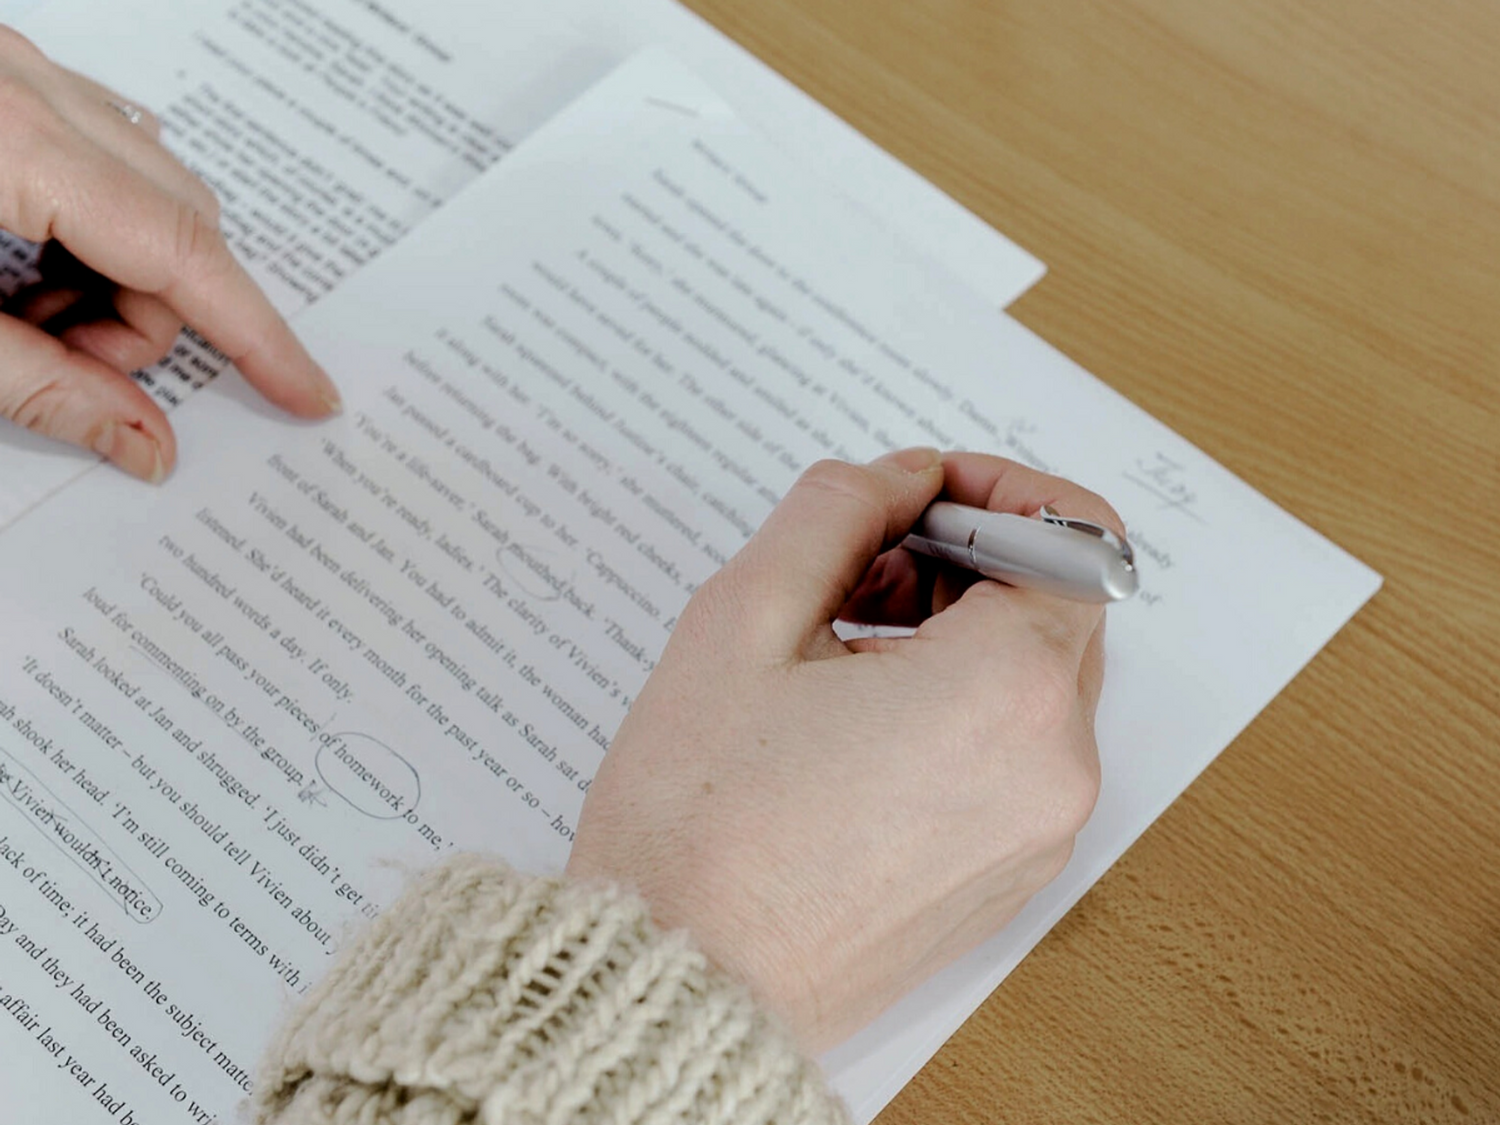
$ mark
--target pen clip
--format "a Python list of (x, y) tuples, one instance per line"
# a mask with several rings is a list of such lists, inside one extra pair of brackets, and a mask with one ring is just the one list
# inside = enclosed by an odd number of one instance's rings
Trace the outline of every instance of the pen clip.
[(1063, 516), (1047, 505), (1043, 505), (1038, 512), (1038, 517), (1048, 524), (1095, 537), (1104, 541), (1118, 551), (1124, 565), (1132, 570), (1134, 566), (1133, 552), (1128, 542), (1112, 530), (1092, 521)]

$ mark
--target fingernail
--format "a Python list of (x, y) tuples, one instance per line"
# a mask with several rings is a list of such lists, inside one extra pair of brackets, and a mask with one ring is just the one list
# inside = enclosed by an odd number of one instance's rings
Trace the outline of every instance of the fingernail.
[(319, 381), (318, 394), (326, 409), (328, 416), (340, 415), (345, 410), (342, 398), (331, 378), (320, 365), (316, 370)]
[(123, 470), (153, 485), (160, 484), (166, 477), (166, 467), (160, 446), (150, 435), (131, 426), (110, 421), (94, 441), (94, 449)]
[(927, 471), (941, 465), (942, 454), (937, 449), (929, 447), (915, 447), (888, 453), (877, 459), (875, 463), (895, 466), (913, 474)]

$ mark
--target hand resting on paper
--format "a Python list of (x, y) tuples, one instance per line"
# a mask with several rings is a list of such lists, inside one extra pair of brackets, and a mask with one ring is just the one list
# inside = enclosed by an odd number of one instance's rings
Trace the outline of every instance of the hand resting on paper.
[[(569, 873), (606, 876), (640, 889), (660, 924), (687, 928), (710, 957), (742, 980), (813, 1050), (837, 1043), (915, 984), (1002, 926), (1064, 866), (1097, 795), (1099, 767), (1092, 722), (1102, 679), (1102, 610), (966, 576), (892, 547), (940, 490), (963, 503), (1032, 515), (1043, 503), (1124, 530), (1108, 504), (1080, 488), (991, 456), (949, 455), (913, 449), (865, 467), (825, 462), (805, 475), (746, 548), (693, 598), (651, 680), (625, 721), (588, 795)], [(830, 626), (841, 609), (850, 620), (921, 625), (913, 638), (840, 641)]]
[(246, 378), (274, 403), (301, 417), (319, 417), (337, 410), (340, 400), (329, 378), (311, 359), (258, 287), (235, 261), (218, 229), (219, 206), (211, 191), (160, 145), (156, 119), (102, 86), (52, 63), (26, 39), (0, 26), (0, 229), (44, 245), (41, 281), (0, 305), (0, 416), (48, 436), (93, 450), (139, 478), (158, 482), (172, 469), (177, 454), (172, 430), (160, 409), (127, 375), (167, 354), (184, 323), (190, 324), (235, 361)]
[[(1102, 680), (1102, 609), (950, 573), (893, 547), (939, 491), (961, 502), (1031, 515), (1043, 504), (1123, 530), (1109, 505), (1083, 489), (991, 456), (908, 450), (864, 467), (825, 462), (807, 472), (746, 547), (695, 595), (595, 777), (584, 806), (565, 879), (530, 877), (484, 857), (464, 857), (424, 876), (345, 951), (273, 1043), (255, 1091), (256, 1120), (264, 1123), (585, 1121), (835, 1125), (848, 1117), (804, 1052), (836, 1044), (929, 974), (1002, 927), (1066, 862), (1097, 797), (1099, 764), (1092, 723)], [(920, 625), (911, 638), (840, 641), (831, 625), (841, 613), (869, 621)]]

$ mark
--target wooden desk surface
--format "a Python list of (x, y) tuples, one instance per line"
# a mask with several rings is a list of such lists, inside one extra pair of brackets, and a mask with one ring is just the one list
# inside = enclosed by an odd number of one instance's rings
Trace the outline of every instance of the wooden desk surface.
[(882, 1122), (1500, 1122), (1500, 387), (1500, 7), (1491, 0), (1049, 0), (692, 0), (690, 5), (1050, 265), (1050, 275), (1013, 310), (1019, 318), (1287, 508), (1384, 573), (1387, 587), (1067, 918), (887, 1111)]

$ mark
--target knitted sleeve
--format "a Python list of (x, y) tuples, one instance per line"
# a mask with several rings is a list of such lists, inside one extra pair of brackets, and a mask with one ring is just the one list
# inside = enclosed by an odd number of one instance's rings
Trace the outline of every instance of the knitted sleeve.
[(658, 931), (641, 900), (616, 888), (520, 875), (496, 862), (469, 856), (434, 871), (387, 911), (348, 948), (274, 1041), (253, 1097), (255, 1120), (262, 1125), (651, 1125), (842, 1125), (848, 1118), (817, 1070), (739, 986), (720, 975), (683, 935)]

